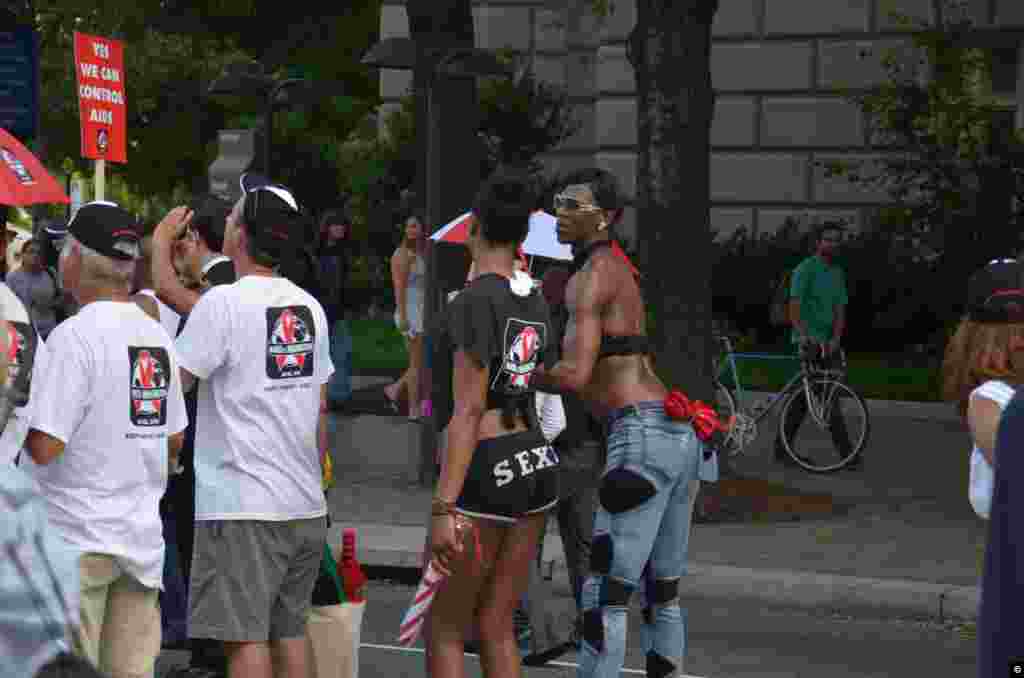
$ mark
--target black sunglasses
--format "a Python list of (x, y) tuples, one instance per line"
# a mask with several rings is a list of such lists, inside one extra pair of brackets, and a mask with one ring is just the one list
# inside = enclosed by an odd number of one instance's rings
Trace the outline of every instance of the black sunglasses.
[(573, 211), (596, 211), (601, 209), (599, 206), (589, 203), (582, 202), (575, 198), (559, 193), (554, 196), (554, 210), (563, 209)]

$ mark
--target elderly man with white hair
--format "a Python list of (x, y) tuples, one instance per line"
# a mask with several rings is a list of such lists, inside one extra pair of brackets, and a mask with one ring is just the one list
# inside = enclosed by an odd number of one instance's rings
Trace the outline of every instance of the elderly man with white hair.
[(187, 420), (176, 352), (167, 332), (130, 299), (132, 278), (139, 253), (139, 234), (134, 216), (112, 203), (96, 202), (83, 205), (72, 219), (59, 261), (63, 285), (81, 306), (78, 313), (59, 325), (47, 339), (50, 358), (46, 369), (35, 371), (31, 425), (26, 445), (30, 459), (26, 465), (41, 487), (50, 523), (63, 540), (80, 554), (80, 632), (74, 650), (115, 678), (152, 676), (162, 636), (157, 598), (162, 579), (164, 544), (158, 504), (166, 488), (169, 470), (175, 466)]

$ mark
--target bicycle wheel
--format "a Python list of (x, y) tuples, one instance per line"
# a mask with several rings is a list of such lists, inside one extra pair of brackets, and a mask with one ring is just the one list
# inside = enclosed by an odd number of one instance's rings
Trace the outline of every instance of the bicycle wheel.
[(832, 378), (815, 376), (809, 379), (808, 388), (801, 387), (787, 397), (780, 416), (780, 436), (787, 452), (798, 465), (811, 472), (824, 473), (838, 471), (853, 462), (866, 446), (870, 427), (869, 415), (863, 398), (844, 383)]

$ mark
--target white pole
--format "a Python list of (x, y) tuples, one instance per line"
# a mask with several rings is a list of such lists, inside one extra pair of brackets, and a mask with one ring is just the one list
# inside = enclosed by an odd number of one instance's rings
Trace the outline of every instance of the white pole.
[(95, 162), (95, 183), (94, 200), (105, 200), (105, 159), (97, 159)]

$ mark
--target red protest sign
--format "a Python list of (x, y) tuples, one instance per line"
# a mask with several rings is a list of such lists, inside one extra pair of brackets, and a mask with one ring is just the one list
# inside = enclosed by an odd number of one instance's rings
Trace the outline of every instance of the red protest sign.
[(123, 45), (120, 41), (74, 32), (75, 67), (77, 78), (81, 136), (81, 150), (83, 157), (125, 163), (127, 159), (126, 129), (127, 125)]

